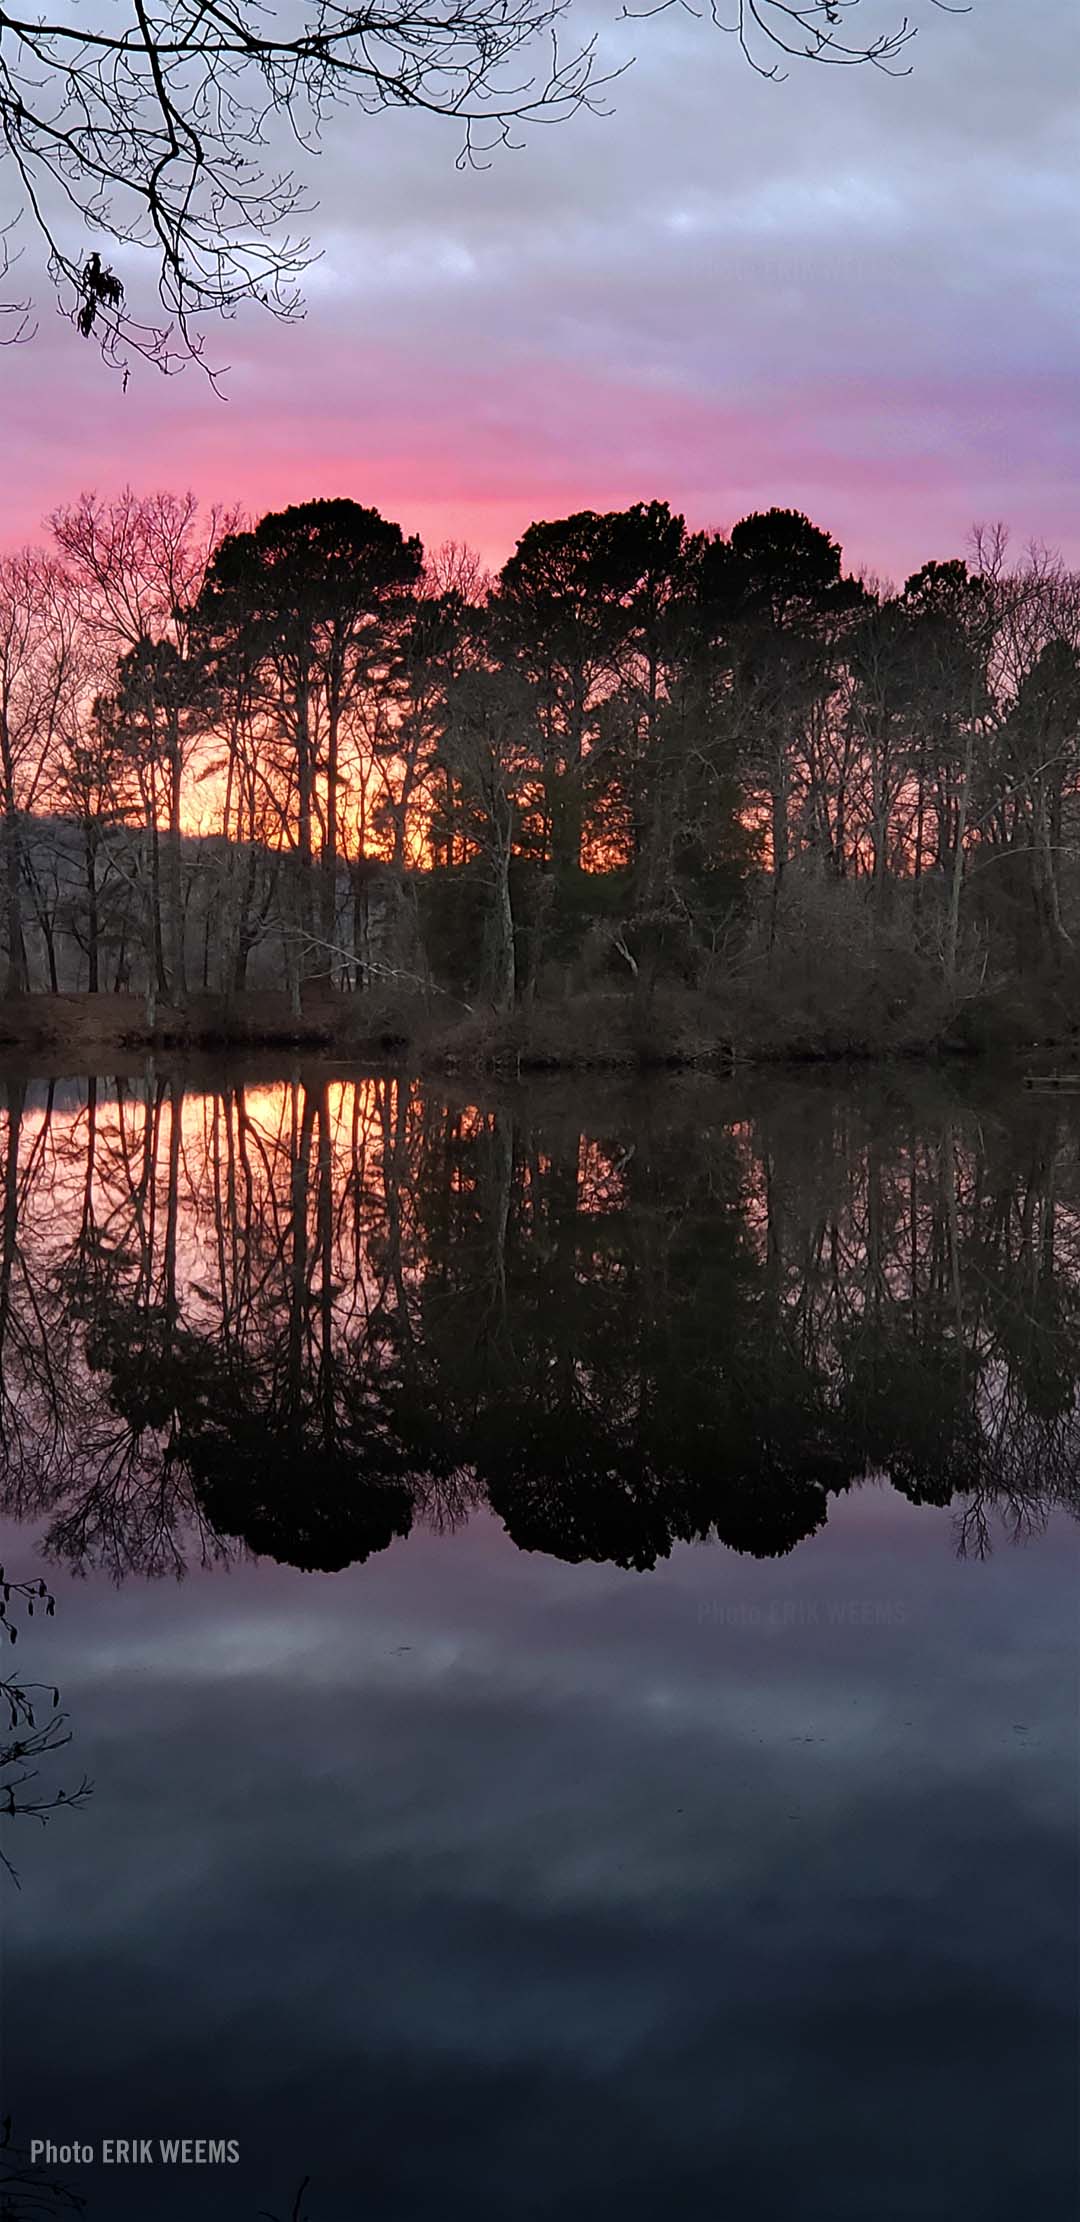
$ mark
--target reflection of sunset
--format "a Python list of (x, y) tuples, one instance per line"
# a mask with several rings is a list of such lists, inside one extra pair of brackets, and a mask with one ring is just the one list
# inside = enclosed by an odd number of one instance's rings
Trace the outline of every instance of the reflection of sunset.
[(1023, 1523), (1056, 1497), (1071, 1503), (1077, 1465), (1072, 1320), (1080, 1288), (1080, 1190), (1051, 1132), (1000, 1160), (978, 1120), (946, 1107), (911, 1130), (900, 1117), (884, 1133), (854, 1100), (787, 1092), (750, 1109), (690, 1087), (633, 1112), (610, 1092), (582, 1117), (562, 1098), (453, 1102), (398, 1077), (349, 1079), (306, 1071), (294, 1080), (193, 1086), (163, 1079), (8, 1090), (0, 1130), (6, 1201), (0, 1288), (5, 1486), (10, 1507), (45, 1522), (55, 1556), (160, 1571), (235, 1543), (311, 1565), (364, 1557), (424, 1518), (452, 1526), (486, 1497), (520, 1542), (565, 1554), (648, 1564), (678, 1537), (715, 1532), (739, 1549), (783, 1552), (823, 1521), (832, 1493), (883, 1472), (906, 1494), (967, 1492), (966, 1520), (983, 1521), (997, 1502)]

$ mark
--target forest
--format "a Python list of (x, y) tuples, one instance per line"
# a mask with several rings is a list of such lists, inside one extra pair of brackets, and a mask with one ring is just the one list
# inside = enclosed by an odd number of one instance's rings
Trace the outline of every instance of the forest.
[(694, 531), (661, 500), (530, 524), (497, 576), (457, 542), (426, 553), (416, 535), (349, 499), (311, 501), (252, 521), (176, 495), (83, 497), (50, 518), (48, 546), (0, 558), (0, 774), (3, 784), (3, 1035), (60, 1039), (91, 998), (132, 1039), (366, 1038), (557, 1062), (985, 1047), (1067, 1031), (1080, 912), (1075, 833), (1080, 750), (1080, 576), (1039, 545), (1015, 553), (1003, 528), (973, 531), (966, 556), (927, 561), (900, 586), (847, 570), (836, 538), (796, 510), (770, 508), (721, 531)]

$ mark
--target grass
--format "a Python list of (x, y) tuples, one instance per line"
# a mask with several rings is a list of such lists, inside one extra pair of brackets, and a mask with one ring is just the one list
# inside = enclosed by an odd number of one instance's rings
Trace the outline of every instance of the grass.
[(665, 984), (651, 992), (603, 987), (524, 1003), (505, 1015), (456, 1004), (446, 996), (405, 993), (331, 993), (323, 985), (305, 992), (300, 1019), (284, 993), (254, 990), (232, 999), (200, 994), (180, 1006), (160, 1005), (151, 1024), (143, 996), (111, 994), (30, 995), (0, 1000), (0, 1046), (74, 1069), (101, 1070), (111, 1059), (156, 1049), (191, 1052), (312, 1050), (423, 1071), (496, 1073), (671, 1069), (729, 1070), (736, 1064), (815, 1063), (1019, 1052), (1039, 1042), (1068, 1047), (1073, 1018), (1043, 1009), (1036, 1000), (997, 1006), (993, 998), (957, 1010), (941, 998), (887, 999), (879, 992), (851, 997), (842, 1008), (784, 989), (752, 993), (744, 982), (718, 994)]

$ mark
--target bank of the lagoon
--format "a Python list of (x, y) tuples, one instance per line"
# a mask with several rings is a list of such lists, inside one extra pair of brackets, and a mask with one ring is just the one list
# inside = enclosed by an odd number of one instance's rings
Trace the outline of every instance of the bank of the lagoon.
[(1029, 1051), (1080, 1056), (1076, 1001), (1058, 986), (960, 1001), (941, 996), (911, 1008), (874, 996), (830, 1016), (785, 999), (782, 989), (756, 1000), (739, 991), (724, 999), (666, 986), (654, 992), (581, 992), (553, 1002), (530, 998), (505, 1012), (423, 990), (343, 993), (308, 987), (297, 1004), (284, 992), (254, 989), (231, 997), (195, 993), (179, 1004), (128, 993), (37, 993), (0, 999), (0, 1056), (14, 1052), (89, 1072), (133, 1050), (230, 1051), (309, 1049), (423, 1070), (573, 1071), (595, 1069), (729, 1068), (743, 1064), (836, 1062), (897, 1058), (1022, 1057)]

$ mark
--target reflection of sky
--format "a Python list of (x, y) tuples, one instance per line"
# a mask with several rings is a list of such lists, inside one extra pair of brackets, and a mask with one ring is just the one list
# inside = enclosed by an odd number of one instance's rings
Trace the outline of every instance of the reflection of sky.
[[(175, 1585), (59, 1583), (57, 1618), (28, 1642), (24, 1663), (61, 1680), (78, 1735), (66, 1763), (96, 1780), (90, 1808), (17, 1841), (24, 1891), (6, 1898), (5, 2085), (23, 2135), (238, 2135), (243, 2166), (189, 2177), (90, 2176), (91, 2218), (247, 2217), (312, 2174), (312, 2222), (561, 2216), (818, 2217), (835, 2222), (1073, 2215), (1076, 2025), (1076, 1529), (1063, 1523), (1021, 1549), (1000, 1541), (989, 1563), (957, 1562), (949, 1516), (869, 1488), (833, 1506), (828, 1528), (779, 1564), (681, 1545), (648, 1577), (515, 1552), (488, 1517), (452, 1538), (420, 1532), (364, 1566), (330, 1578), (253, 1565)], [(25, 1565), (27, 1542), (3, 1536), (7, 1563)]]
[[(602, 64), (637, 61), (613, 91), (613, 114), (527, 131), (524, 148), (481, 174), (456, 172), (457, 132), (420, 115), (333, 119), (311, 180), (322, 206), (312, 230), (325, 258), (308, 283), (308, 321), (290, 331), (252, 310), (209, 337), (213, 360), (230, 366), (223, 403), (197, 375), (165, 381), (138, 365), (126, 396), (41, 293), (35, 345), (5, 354), (5, 542), (37, 534), (42, 514), (92, 484), (103, 494), (162, 481), (259, 508), (335, 493), (373, 503), (434, 543), (454, 532), (500, 562), (531, 518), (663, 495), (704, 526), (777, 501), (802, 507), (841, 538), (852, 560), (901, 575), (926, 557), (958, 554), (973, 520), (1002, 518), (1079, 558), (1075, 0), (981, 0), (951, 13), (911, 0), (919, 31), (910, 78), (795, 66), (782, 86), (757, 81), (702, 11), (677, 9), (620, 27), (612, 1), (573, 15), (599, 30)], [(857, 13), (874, 31), (900, 20), (904, 0), (864, 0)]]

